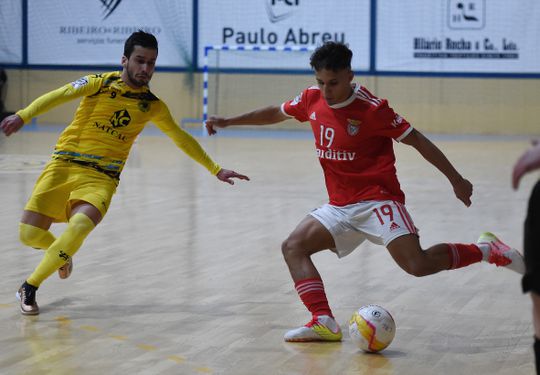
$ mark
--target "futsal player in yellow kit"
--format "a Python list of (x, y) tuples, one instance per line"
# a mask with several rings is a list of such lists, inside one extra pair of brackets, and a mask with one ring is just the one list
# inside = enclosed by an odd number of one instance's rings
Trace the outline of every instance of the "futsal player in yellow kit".
[[(131, 147), (137, 136), (150, 121), (174, 141), (176, 145), (220, 180), (234, 185), (232, 178), (248, 180), (246, 176), (222, 168), (209, 157), (194, 138), (178, 127), (165, 104), (150, 91), (148, 85), (154, 71), (158, 52), (157, 39), (151, 34), (139, 31), (134, 33), (126, 40), (122, 60), (123, 71), (86, 76), (39, 97), (27, 107), (4, 119), (0, 124), (0, 129), (8, 136), (17, 131), (33, 118), (56, 106), (78, 98), (82, 98), (73, 120), (60, 136), (50, 161), (37, 181), (31, 196), (25, 207), (20, 225), (20, 237), (22, 244), (45, 251), (43, 259), (17, 292), (22, 315), (39, 315), (36, 292), (41, 283), (57, 270), (61, 278), (68, 278), (73, 266), (72, 258), (88, 235), (102, 219), (109, 207)], [(57, 238), (48, 230), (53, 222), (67, 222), (67, 229)]]

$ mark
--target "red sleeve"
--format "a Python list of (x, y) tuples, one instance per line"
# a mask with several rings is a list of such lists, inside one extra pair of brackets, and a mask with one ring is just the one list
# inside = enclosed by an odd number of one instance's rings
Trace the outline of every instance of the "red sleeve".
[(413, 129), (410, 123), (398, 114), (388, 105), (388, 101), (383, 98), (378, 106), (374, 108), (372, 115), (372, 121), (374, 132), (378, 135), (395, 139), (396, 141), (400, 141), (410, 133)]
[(293, 99), (286, 102), (282, 104), (281, 109), (285, 115), (293, 117), (299, 121), (304, 122), (309, 120), (308, 111), (308, 90), (305, 90)]

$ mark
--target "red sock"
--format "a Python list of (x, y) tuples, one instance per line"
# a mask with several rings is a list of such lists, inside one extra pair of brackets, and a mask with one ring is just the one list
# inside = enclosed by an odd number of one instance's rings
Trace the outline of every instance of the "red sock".
[(479, 262), (483, 260), (483, 255), (480, 249), (474, 244), (468, 244), (448, 243), (448, 251), (451, 262), (451, 265), (449, 269), (455, 269), (465, 267), (471, 264)]
[(295, 287), (302, 301), (309, 311), (314, 315), (320, 316), (321, 315), (328, 315), (334, 317), (330, 309), (322, 280), (317, 278), (313, 278), (311, 279), (307, 279), (301, 280), (295, 283)]

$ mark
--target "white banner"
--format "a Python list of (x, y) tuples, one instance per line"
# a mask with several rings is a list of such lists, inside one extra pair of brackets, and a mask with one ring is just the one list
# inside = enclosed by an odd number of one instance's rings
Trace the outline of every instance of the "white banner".
[(120, 65), (124, 43), (131, 33), (141, 29), (156, 35), (159, 45), (158, 67), (187, 67), (192, 59), (192, 0), (161, 0), (157, 1), (139, 0), (40, 0), (28, 2), (28, 52), (29, 64), (78, 65)]
[(382, 71), (393, 71), (491, 73), (540, 73), (540, 2), (536, 0), (509, 1), (505, 0), (411, 0), (407, 1), (395, 0), (378, 0), (376, 69)]
[[(342, 0), (333, 3), (321, 0), (254, 0), (204, 1), (200, 0), (199, 7), (198, 42), (199, 46), (198, 56), (199, 66), (202, 65), (205, 45), (252, 45), (266, 46), (279, 45), (302, 46), (319, 45), (326, 41), (331, 40), (347, 43), (354, 53), (352, 64), (355, 70), (369, 70), (370, 20), (370, 0)], [(262, 58), (256, 58), (254, 53), (247, 53), (242, 56), (238, 53), (235, 59), (222, 59), (220, 66), (224, 68), (240, 68), (271, 69), (275, 66), (273, 61)], [(283, 60), (281, 68), (300, 70), (309, 70), (309, 55), (297, 58), (290, 55), (281, 55)]]
[(10, 64), (18, 64), (22, 63), (22, 9), (22, 1), (18, 0), (2, 0), (0, 3), (0, 63)]

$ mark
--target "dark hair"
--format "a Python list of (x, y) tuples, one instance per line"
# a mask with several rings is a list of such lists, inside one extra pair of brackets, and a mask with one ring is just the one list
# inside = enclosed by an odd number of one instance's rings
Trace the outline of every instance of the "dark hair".
[(323, 69), (336, 72), (345, 69), (351, 69), (352, 52), (344, 43), (329, 41), (317, 48), (310, 57), (310, 65), (315, 71), (319, 71)]
[(133, 51), (135, 46), (140, 46), (144, 48), (153, 49), (158, 50), (158, 44), (157, 40), (154, 35), (145, 32), (141, 30), (139, 30), (131, 34), (129, 38), (125, 41), (124, 50), (124, 55), (129, 59)]

